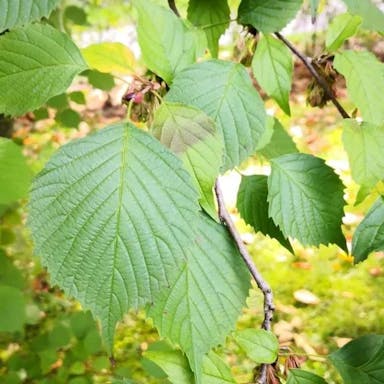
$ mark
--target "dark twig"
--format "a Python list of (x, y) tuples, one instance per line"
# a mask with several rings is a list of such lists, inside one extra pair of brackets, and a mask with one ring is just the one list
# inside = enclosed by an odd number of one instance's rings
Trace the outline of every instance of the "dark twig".
[(180, 17), (180, 14), (176, 6), (175, 1), (176, 0), (168, 0), (168, 4), (170, 8), (176, 15), (176, 16)]
[(271, 289), (260, 273), (257, 269), (236, 228), (225, 206), (222, 190), (221, 190), (218, 179), (215, 185), (215, 192), (217, 199), (219, 215), (220, 221), (226, 225), (238, 248), (242, 258), (256, 283), (258, 287), (262, 292), (264, 296), (264, 320), (262, 324), (262, 328), (269, 331), (271, 330), (271, 322), (273, 317), (273, 313), (275, 308), (273, 302), (273, 295)]
[(345, 110), (340, 104), (333, 93), (331, 89), (326, 81), (318, 72), (312, 64), (312, 62), (300, 52), (282, 35), (276, 31), (275, 36), (279, 39), (299, 58), (307, 68), (319, 84), (322, 87), (329, 98), (335, 106), (343, 118), (350, 118), (349, 114)]
[[(225, 206), (223, 195), (218, 178), (215, 185), (215, 192), (217, 200), (219, 217), (222, 223), (226, 225), (230, 233), (236, 244), (241, 256), (254, 280), (264, 296), (264, 319), (262, 324), (262, 328), (268, 331), (271, 331), (271, 324), (275, 307), (273, 301), (273, 294), (271, 289), (260, 273), (255, 265), (238, 232)], [(259, 384), (265, 384), (267, 379), (267, 364), (262, 364), (257, 382)]]

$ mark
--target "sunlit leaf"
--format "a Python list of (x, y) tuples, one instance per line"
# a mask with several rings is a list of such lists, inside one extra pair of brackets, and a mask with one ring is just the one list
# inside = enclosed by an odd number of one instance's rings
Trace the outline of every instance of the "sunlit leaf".
[(291, 87), (293, 71), (293, 62), (290, 50), (280, 41), (269, 35), (264, 35), (259, 41), (252, 62), (252, 69), (255, 76), (261, 87), (276, 101), (286, 114), (290, 115), (289, 98)]
[(287, 380), (287, 384), (326, 384), (326, 381), (321, 377), (310, 372), (300, 369), (290, 369), (289, 372)]
[(384, 121), (384, 94), (381, 89), (384, 89), (384, 64), (379, 61), (372, 53), (364, 51), (350, 51), (339, 52), (335, 55), (334, 64), (337, 71), (341, 73), (345, 77), (349, 96), (359, 109), (364, 120), (374, 124), (382, 124)]

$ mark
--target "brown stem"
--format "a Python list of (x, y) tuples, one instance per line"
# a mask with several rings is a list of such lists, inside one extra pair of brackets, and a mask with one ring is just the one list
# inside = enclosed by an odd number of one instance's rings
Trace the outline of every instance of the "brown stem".
[(176, 0), (168, 0), (168, 4), (170, 8), (176, 15), (176, 16), (180, 17), (180, 14), (176, 6), (175, 1)]
[(312, 64), (312, 62), (300, 52), (282, 35), (276, 31), (275, 36), (279, 39), (299, 58), (307, 68), (319, 84), (322, 87), (329, 98), (335, 106), (343, 118), (350, 118), (349, 114), (346, 111), (340, 104), (333, 93), (331, 89), (326, 81), (318, 72)]
[(264, 319), (261, 327), (269, 332), (271, 329), (271, 322), (273, 317), (273, 313), (275, 308), (273, 302), (273, 295), (270, 287), (256, 267), (235, 226), (225, 206), (223, 195), (218, 178), (215, 185), (215, 192), (217, 200), (219, 217), (222, 223), (226, 225), (239, 250), (241, 256), (258, 287), (264, 295)]

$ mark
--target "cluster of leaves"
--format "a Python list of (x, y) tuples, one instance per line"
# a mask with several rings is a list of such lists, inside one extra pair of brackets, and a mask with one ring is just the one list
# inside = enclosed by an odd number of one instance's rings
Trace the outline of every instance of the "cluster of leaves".
[[(344, 207), (343, 184), (332, 168), (319, 158), (299, 152), (277, 119), (267, 118), (263, 103), (243, 65), (218, 59), (218, 40), (230, 22), (230, 8), (225, 0), (211, 1), (189, 0), (187, 21), (177, 17), (171, 10), (145, 0), (133, 0), (138, 16), (138, 38), (145, 66), (162, 78), (170, 88), (147, 131), (128, 121), (107, 127), (83, 139), (69, 143), (58, 151), (34, 180), (31, 192), (28, 219), (36, 249), (54, 282), (100, 319), (108, 351), (112, 351), (116, 323), (132, 308), (145, 308), (161, 335), (187, 355), (166, 345), (147, 352), (147, 357), (162, 367), (171, 381), (193, 383), (234, 382), (225, 363), (209, 350), (224, 341), (244, 306), (250, 285), (248, 276), (232, 238), (218, 220), (212, 188), (218, 175), (236, 167), (257, 151), (271, 163), (271, 175), (243, 176), (238, 199), (239, 212), (258, 231), (277, 239), (291, 251), (290, 237), (305, 245), (336, 244), (347, 251), (341, 227)], [(0, 94), (0, 113), (15, 116), (35, 110), (66, 91), (75, 76), (85, 72), (134, 73), (133, 54), (121, 44), (103, 43), (80, 51), (68, 35), (44, 22), (35, 22), (49, 15), (60, 1), (6, 1), (8, 11), (0, 21), (0, 85), (7, 92)], [(383, 177), (380, 152), (383, 127), (383, 65), (370, 53), (340, 49), (345, 40), (354, 35), (360, 26), (382, 33), (384, 15), (369, 1), (346, 2), (350, 12), (335, 19), (327, 34), (326, 51), (335, 55), (334, 68), (345, 77), (350, 98), (359, 110), (364, 122), (360, 124), (354, 119), (345, 119), (344, 142), (355, 181), (361, 185), (360, 202)], [(285, 113), (290, 114), (289, 97), (293, 69), (291, 53), (273, 33), (285, 27), (302, 6), (302, 0), (241, 0), (238, 10), (238, 23), (253, 27), (262, 33), (252, 60), (252, 71), (262, 87), (278, 104)], [(30, 177), (14, 143), (4, 139), (0, 148), (5, 186), (0, 192), (4, 205), (26, 193)], [(352, 252), (356, 262), (364, 260), (369, 253), (383, 248), (382, 214), (384, 201), (380, 196), (357, 229), (352, 242)], [(369, 344), (373, 354), (363, 368), (359, 368), (353, 343), (333, 355), (331, 359), (347, 382), (354, 382), (353, 369), (358, 369), (362, 383), (370, 375), (380, 377), (380, 355), (383, 349), (381, 338), (355, 341), (360, 346)], [(262, 330), (245, 330), (234, 337), (256, 363), (271, 363), (277, 358), (278, 345), (273, 335)], [(324, 382), (312, 374), (292, 370), (287, 383)]]

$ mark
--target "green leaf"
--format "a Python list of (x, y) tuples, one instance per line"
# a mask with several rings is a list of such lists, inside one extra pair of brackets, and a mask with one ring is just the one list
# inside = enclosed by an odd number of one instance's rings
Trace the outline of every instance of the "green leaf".
[(96, 70), (87, 70), (84, 74), (88, 79), (89, 83), (94, 87), (102, 90), (107, 91), (111, 90), (115, 85), (114, 78), (111, 74), (107, 73), (100, 72)]
[(65, 91), (71, 83), (75, 75), (85, 69), (86, 65), (78, 49), (68, 36), (48, 25), (34, 24), (23, 28), (19, 28), (0, 36), (0, 88), (8, 91), (0, 93), (0, 113), (19, 115), (38, 108), (52, 97)]
[(144, 62), (149, 69), (157, 74), (170, 84), (174, 78), (175, 74), (190, 64), (194, 63), (200, 53), (200, 45), (196, 40), (196, 32), (189, 28), (169, 9), (159, 6), (148, 0), (134, 0), (133, 3), (137, 9), (139, 14), (138, 30), (138, 41), (140, 45)]
[[(361, 112), (363, 119), (375, 124), (382, 124), (384, 121), (384, 108), (381, 107), (384, 105), (384, 93), (380, 90), (384, 89), (384, 64), (379, 61), (372, 53), (364, 51), (345, 51), (335, 55), (334, 66), (346, 79), (347, 88), (350, 99), (354, 102)], [(375, 76), (371, 76), (374, 72)]]
[(211, 217), (217, 220), (217, 216), (212, 189), (219, 172), (222, 162), (223, 143), (214, 121), (202, 111), (196, 108), (177, 103), (164, 102), (155, 113), (152, 129), (153, 135), (163, 144), (170, 149), (182, 159), (185, 166), (190, 173), (200, 193), (200, 204)]
[(287, 133), (285, 129), (277, 118), (269, 117), (268, 118), (273, 126), (273, 133), (270, 140), (268, 144), (258, 151), (258, 152), (269, 160), (286, 154), (298, 152), (296, 145), (293, 140), (291, 136)]
[(86, 25), (87, 21), (87, 14), (84, 9), (76, 6), (70, 5), (72, 6), (67, 6), (64, 11), (64, 17), (66, 21), (68, 20), (75, 24), (80, 25)]
[(220, 36), (223, 34), (229, 25), (230, 15), (230, 11), (227, 0), (212, 0), (208, 1), (204, 0), (190, 0), (188, 4), (188, 20), (192, 22), (196, 26), (201, 27), (204, 29), (207, 39), (208, 47), (211, 53), (212, 57), (217, 58), (219, 45), (218, 44)]
[(72, 109), (68, 108), (61, 111), (56, 115), (55, 120), (59, 123), (65, 127), (67, 127), (72, 128), (70, 127), (76, 128), (78, 127), (81, 121), (81, 117), (79, 113), (76, 111)]
[(54, 108), (58, 110), (61, 110), (67, 108), (69, 105), (68, 100), (68, 96), (66, 93), (62, 93), (62, 94), (57, 95), (49, 99), (46, 103), (48, 107)]
[(203, 364), (202, 383), (205, 384), (227, 384), (225, 383), (235, 384), (236, 382), (233, 377), (230, 367), (215, 353), (211, 351), (209, 354), (204, 357)]
[(356, 33), (360, 26), (362, 21), (361, 17), (356, 15), (352, 15), (348, 13), (344, 13), (335, 17), (331, 22), (327, 30), (326, 39), (326, 48), (330, 51), (335, 51), (342, 46), (345, 40), (352, 36)]
[(294, 19), (302, 4), (303, 0), (242, 0), (239, 6), (238, 13), (238, 19), (240, 24), (247, 25), (251, 25), (258, 30), (264, 33), (270, 33), (279, 31), (285, 27), (291, 19)]
[(82, 49), (81, 52), (89, 67), (98, 71), (107, 73), (132, 74), (135, 70), (136, 65), (134, 56), (131, 50), (122, 43), (104, 42), (105, 43), (94, 44)]
[(345, 249), (345, 240), (341, 230), (344, 203), (343, 194), (343, 185), (339, 178), (330, 167), (325, 164), (324, 160), (307, 154), (298, 153), (296, 154), (288, 154), (271, 160), (271, 174), (268, 179), (268, 189), (269, 215), (280, 228), (286, 237), (290, 236), (296, 238), (304, 245), (316, 245), (334, 243)]
[(248, 273), (232, 240), (224, 227), (202, 214), (197, 233), (191, 240), (195, 246), (188, 250), (188, 261), (176, 280), (174, 285), (165, 291), (160, 292), (149, 312), (161, 336), (180, 346), (187, 356), (199, 383), (201, 376), (201, 363), (204, 355), (214, 346), (224, 341), (225, 337), (233, 327), (247, 296), (250, 285)]
[(367, 29), (373, 30), (379, 32), (384, 32), (384, 13), (370, 0), (343, 0), (346, 4), (348, 8), (349, 13), (354, 14), (360, 15), (363, 19), (363, 27)]
[(348, 155), (350, 165), (353, 179), (359, 184), (368, 187), (373, 187), (379, 181), (384, 179), (384, 160), (383, 156), (384, 140), (384, 124), (381, 126), (377, 126), (368, 122), (359, 123), (353, 119), (343, 119), (343, 143)]
[(379, 384), (384, 382), (384, 335), (366, 335), (350, 342), (340, 349), (330, 355), (329, 357), (331, 361), (336, 367), (343, 379), (345, 383), (352, 384)]
[(34, 181), (31, 196), (29, 222), (35, 244), (35, 252), (42, 257), (43, 264), (48, 267), (52, 282), (59, 285), (68, 294), (79, 300), (85, 308), (90, 308), (101, 320), (103, 332), (110, 349), (112, 344), (115, 325), (130, 308), (136, 308), (150, 302), (160, 289), (170, 284), (179, 272), (184, 260), (185, 249), (190, 245), (194, 221), (198, 219), (197, 195), (179, 159), (160, 144), (157, 140), (127, 123), (110, 126), (90, 136), (65, 145), (55, 154)]
[(263, 363), (270, 364), (276, 361), (278, 354), (279, 347), (279, 343), (275, 335), (271, 332), (267, 331), (263, 329), (243, 329), (245, 330), (237, 331), (234, 335), (235, 340), (245, 352), (247, 356), (255, 362), (261, 364)]
[(210, 60), (205, 62), (192, 65), (179, 73), (175, 78), (172, 86), (165, 100), (196, 106), (202, 110), (214, 119), (220, 132), (224, 138), (225, 151), (224, 170), (230, 169), (238, 165), (256, 150), (261, 139), (266, 129), (266, 115), (262, 100), (253, 86), (245, 69), (242, 65), (218, 60)]
[(25, 300), (21, 291), (13, 287), (7, 286), (0, 286), (0, 332), (11, 332), (22, 331), (25, 321), (26, 321)]
[(263, 175), (256, 175), (252, 176), (242, 176), (241, 182), (237, 198), (237, 207), (241, 216), (247, 224), (251, 225), (256, 232), (259, 231), (264, 234), (276, 239), (291, 252), (293, 252), (291, 245), (288, 239), (284, 237), (281, 231), (275, 224), (272, 219), (268, 215), (269, 205), (267, 200), (268, 192), (268, 177)]
[(299, 369), (290, 369), (288, 375), (287, 384), (326, 384), (326, 381), (321, 377), (310, 372)]
[(316, 19), (316, 18), (320, 1), (321, 0), (310, 0), (311, 13), (312, 21), (313, 23)]
[(86, 100), (85, 97), (84, 92), (80, 91), (74, 91), (68, 94), (69, 99), (73, 101), (78, 104), (84, 105), (86, 104)]
[(291, 87), (293, 71), (293, 64), (291, 52), (282, 42), (269, 35), (264, 35), (259, 41), (252, 62), (252, 69), (255, 76), (260, 85), (279, 105), (287, 115), (290, 115), (289, 98)]
[(354, 262), (357, 263), (364, 261), (371, 252), (384, 250), (384, 199), (381, 195), (371, 207), (363, 220), (356, 229), (352, 241), (352, 254), (354, 257)]
[(44, 17), (48, 17), (51, 12), (58, 4), (61, 0), (0, 0), (0, 32), (38, 20)]
[(10, 140), (0, 137), (0, 204), (8, 204), (26, 196), (29, 188), (32, 177), (32, 173), (27, 164), (20, 147)]

